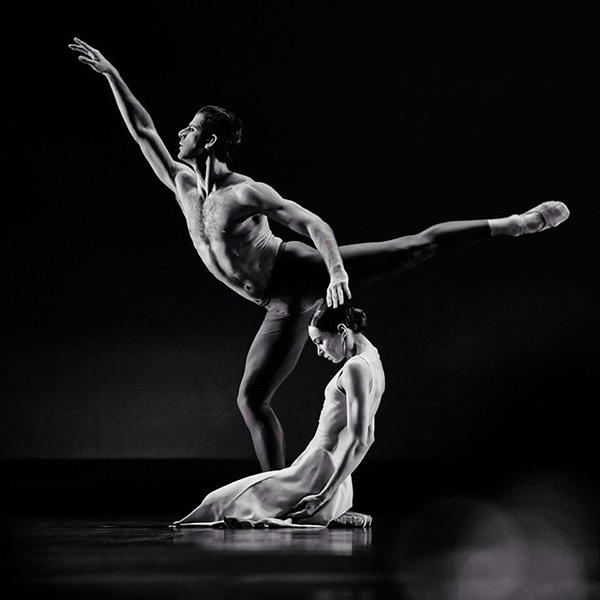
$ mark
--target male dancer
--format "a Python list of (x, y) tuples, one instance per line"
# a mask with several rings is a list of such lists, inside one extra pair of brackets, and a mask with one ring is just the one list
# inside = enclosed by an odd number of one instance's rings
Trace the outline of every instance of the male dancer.
[[(284, 439), (281, 426), (270, 404), (275, 392), (295, 366), (307, 339), (307, 326), (315, 306), (325, 292), (327, 304), (336, 307), (350, 297), (349, 275), (359, 284), (414, 266), (440, 253), (462, 248), (494, 235), (518, 236), (527, 233), (535, 233), (558, 225), (568, 218), (570, 212), (562, 202), (545, 202), (523, 214), (497, 219), (447, 222), (435, 225), (419, 233), (386, 241), (338, 247), (332, 230), (321, 218), (292, 201), (282, 198), (272, 187), (232, 171), (229, 166), (241, 138), (241, 121), (231, 112), (216, 106), (203, 106), (180, 133), (178, 161), (171, 156), (157, 132), (151, 117), (131, 92), (116, 69), (100, 52), (78, 38), (68, 46), (79, 54), (78, 59), (106, 77), (126, 126), (160, 180), (174, 193), (184, 215), (192, 241), (202, 261), (213, 275), (240, 295), (266, 309), (266, 316), (250, 348), (238, 394), (238, 406), (250, 431), (255, 451), (263, 471), (285, 467)], [(272, 234), (268, 222), (270, 218), (311, 239), (315, 247), (296, 241), (284, 242)]]

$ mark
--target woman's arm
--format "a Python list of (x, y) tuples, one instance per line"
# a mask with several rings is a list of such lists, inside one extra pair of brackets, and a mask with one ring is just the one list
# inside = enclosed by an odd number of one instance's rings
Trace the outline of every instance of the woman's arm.
[(368, 396), (371, 377), (370, 369), (363, 361), (355, 360), (350, 360), (345, 367), (340, 377), (340, 383), (346, 394), (348, 438), (339, 463), (335, 471), (321, 492), (304, 498), (297, 504), (287, 516), (297, 519), (309, 517), (320, 509), (334, 494), (340, 485), (358, 466), (368, 451), (373, 442), (372, 429), (369, 425), (369, 417)]

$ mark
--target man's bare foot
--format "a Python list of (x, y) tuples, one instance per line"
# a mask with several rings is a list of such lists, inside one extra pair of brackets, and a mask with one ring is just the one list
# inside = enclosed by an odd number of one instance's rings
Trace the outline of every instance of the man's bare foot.
[(520, 235), (525, 234), (537, 233), (558, 226), (569, 218), (570, 212), (566, 205), (559, 201), (546, 201), (518, 216), (521, 227)]

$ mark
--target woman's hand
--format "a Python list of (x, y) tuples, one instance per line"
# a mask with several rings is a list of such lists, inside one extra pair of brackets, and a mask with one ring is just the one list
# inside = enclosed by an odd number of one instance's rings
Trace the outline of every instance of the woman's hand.
[(107, 74), (116, 72), (116, 70), (112, 64), (103, 56), (101, 52), (91, 46), (78, 38), (74, 37), (74, 41), (75, 43), (67, 45), (70, 49), (81, 54), (77, 57), (80, 61), (88, 65), (98, 73)]
[(314, 495), (309, 495), (305, 497), (296, 504), (286, 516), (286, 518), (290, 518), (298, 520), (310, 517), (317, 512), (328, 502), (329, 498), (321, 494), (316, 494)]

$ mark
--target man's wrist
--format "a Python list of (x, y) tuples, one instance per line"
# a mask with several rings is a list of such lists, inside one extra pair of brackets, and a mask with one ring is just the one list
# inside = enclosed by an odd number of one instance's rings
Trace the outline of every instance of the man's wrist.
[(346, 274), (346, 272), (343, 263), (340, 262), (333, 265), (332, 264), (331, 271), (331, 275), (339, 275)]
[(118, 71), (114, 68), (111, 68), (103, 73), (107, 79), (114, 81), (118, 80), (119, 79), (119, 75)]

